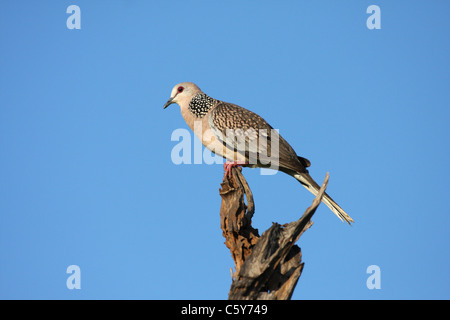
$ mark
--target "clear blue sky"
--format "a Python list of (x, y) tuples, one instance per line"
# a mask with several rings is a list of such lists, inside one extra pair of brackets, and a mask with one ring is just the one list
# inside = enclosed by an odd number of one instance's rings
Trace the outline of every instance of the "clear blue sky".
[[(449, 57), (450, 3), (446, 1), (124, 1), (72, 1), (0, 1), (0, 298), (53, 299), (226, 299), (230, 285), (230, 268), (234, 266), (220, 229), (218, 189), (223, 175), (222, 165), (175, 165), (171, 160), (173, 130), (186, 127), (176, 104), (165, 110), (161, 109), (176, 82), (193, 81), (213, 98), (236, 103), (260, 114), (287, 139), (297, 152), (312, 161), (311, 174), (320, 184), (330, 171), (329, 193), (357, 222), (351, 227), (339, 221), (326, 206), (321, 206), (313, 218), (314, 224), (300, 239), (305, 268), (292, 298), (298, 299), (450, 299), (449, 211)], [(286, 223), (297, 219), (314, 199), (297, 181), (287, 175), (261, 176), (259, 170), (243, 169), (257, 202), (253, 225), (262, 232), (274, 222)], [(74, 4), (81, 8), (81, 31), (66, 28), (67, 6)], [(366, 8), (374, 3), (381, 8), (381, 30), (368, 30)], [(81, 289), (68, 290), (66, 269), (70, 264), (81, 267)], [(366, 268), (375, 264), (381, 269), (381, 289), (368, 290)]]

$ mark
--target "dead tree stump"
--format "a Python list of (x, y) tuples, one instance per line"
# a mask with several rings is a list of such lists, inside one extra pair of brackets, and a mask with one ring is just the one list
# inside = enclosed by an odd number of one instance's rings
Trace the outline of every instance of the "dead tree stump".
[[(290, 300), (303, 268), (301, 249), (295, 244), (301, 235), (313, 224), (311, 218), (320, 203), (328, 182), (329, 175), (327, 174), (319, 193), (311, 205), (297, 221), (282, 225), (275, 223), (260, 236), (257, 229), (253, 228), (251, 224), (255, 208), (252, 193), (240, 170), (233, 168), (231, 178), (225, 177), (220, 190), (222, 201), (220, 213), (221, 223), (225, 244), (229, 249), (235, 263), (235, 271), (232, 275), (232, 283), (228, 298), (232, 300)], [(245, 204), (244, 194), (247, 201)]]

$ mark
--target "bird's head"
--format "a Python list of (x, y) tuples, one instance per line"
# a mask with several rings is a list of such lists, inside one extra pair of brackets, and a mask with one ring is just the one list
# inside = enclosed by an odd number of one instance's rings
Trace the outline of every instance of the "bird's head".
[(170, 99), (164, 104), (164, 109), (170, 105), (174, 103), (178, 104), (182, 108), (189, 105), (189, 103), (195, 95), (201, 91), (199, 87), (193, 83), (189, 82), (183, 82), (174, 86), (172, 90)]

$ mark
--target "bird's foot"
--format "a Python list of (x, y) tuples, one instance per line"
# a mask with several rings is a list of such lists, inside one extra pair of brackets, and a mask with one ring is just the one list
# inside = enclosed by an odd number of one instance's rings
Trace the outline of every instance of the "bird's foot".
[(227, 161), (224, 163), (224, 167), (225, 175), (226, 177), (230, 177), (231, 179), (232, 173), (231, 171), (233, 167), (237, 167), (238, 169), (242, 170), (242, 167), (239, 166), (244, 165), (247, 163), (244, 161), (237, 161), (233, 162), (229, 161)]

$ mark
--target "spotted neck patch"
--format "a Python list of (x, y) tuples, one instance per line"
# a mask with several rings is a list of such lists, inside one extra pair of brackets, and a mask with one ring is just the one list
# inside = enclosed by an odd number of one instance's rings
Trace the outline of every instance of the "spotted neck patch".
[(219, 101), (208, 96), (204, 93), (199, 93), (194, 96), (194, 98), (190, 101), (189, 106), (189, 111), (196, 116), (196, 117), (201, 118), (207, 114), (211, 108), (212, 107)]

